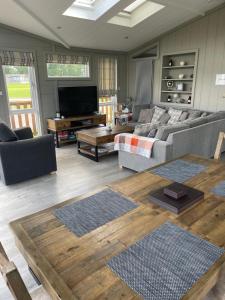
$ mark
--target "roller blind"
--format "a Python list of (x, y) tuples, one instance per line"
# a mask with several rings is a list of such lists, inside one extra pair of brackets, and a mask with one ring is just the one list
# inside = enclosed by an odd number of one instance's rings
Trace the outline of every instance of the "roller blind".
[(46, 63), (50, 63), (65, 64), (89, 64), (90, 58), (89, 56), (74, 55), (70, 55), (52, 54), (47, 54), (46, 57)]
[(5, 50), (0, 50), (0, 65), (22, 66), (30, 66), (34, 65), (34, 56), (32, 52), (13, 51)]

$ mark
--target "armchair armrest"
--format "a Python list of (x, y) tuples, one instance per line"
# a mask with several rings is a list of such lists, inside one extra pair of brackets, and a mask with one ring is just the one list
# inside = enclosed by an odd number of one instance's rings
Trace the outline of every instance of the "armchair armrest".
[(52, 135), (45, 135), (45, 136), (29, 139), (12, 142), (6, 142), (0, 143), (0, 175), (2, 180), (7, 184), (11, 184), (29, 179), (35, 177), (39, 176), (44, 175), (57, 170), (56, 161), (54, 138)]
[(33, 138), (33, 134), (31, 128), (29, 127), (22, 127), (24, 128), (16, 129), (14, 131), (20, 141), (21, 140), (29, 139)]

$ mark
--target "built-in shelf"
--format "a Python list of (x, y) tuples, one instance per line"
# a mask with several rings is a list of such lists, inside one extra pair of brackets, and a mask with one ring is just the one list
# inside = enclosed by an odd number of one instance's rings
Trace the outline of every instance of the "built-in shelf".
[[(184, 51), (173, 53), (164, 54), (162, 57), (161, 82), (161, 92), (160, 102), (164, 104), (172, 105), (185, 106), (192, 107), (193, 105), (195, 86), (197, 65), (198, 54), (198, 50), (193, 50), (191, 51)], [(181, 79), (178, 77), (183, 77)]]
[(165, 69), (182, 69), (189, 68), (193, 68), (196, 66), (192, 65), (185, 65), (183, 66), (167, 66), (162, 68)]
[(190, 92), (188, 91), (183, 91), (169, 90), (165, 90), (167, 91), (162, 91), (162, 93), (169, 93), (184, 94), (192, 94), (191, 90)]
[(188, 81), (192, 82), (194, 80), (192, 79), (176, 79), (170, 78), (172, 79), (161, 79), (164, 81)]

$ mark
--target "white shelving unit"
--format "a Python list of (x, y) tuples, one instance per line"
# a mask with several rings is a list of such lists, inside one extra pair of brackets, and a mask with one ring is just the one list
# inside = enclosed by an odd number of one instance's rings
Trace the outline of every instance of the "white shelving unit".
[[(161, 82), (161, 103), (165, 103), (174, 105), (192, 107), (194, 102), (194, 94), (196, 75), (197, 70), (198, 50), (192, 50), (188, 51), (164, 54), (162, 59)], [(172, 81), (172, 87), (168, 87), (167, 82)], [(178, 88), (181, 83), (183, 86), (182, 90)], [(185, 65), (180, 65), (182, 61)], [(179, 78), (182, 74), (184, 78)], [(188, 101), (189, 98), (192, 101)]]

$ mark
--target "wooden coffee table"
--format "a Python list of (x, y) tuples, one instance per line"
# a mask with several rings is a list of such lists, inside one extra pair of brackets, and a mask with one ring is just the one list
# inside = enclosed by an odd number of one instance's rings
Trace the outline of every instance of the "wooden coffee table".
[[(114, 138), (117, 134), (124, 133), (132, 133), (134, 129), (128, 126), (116, 126), (110, 131), (106, 128), (108, 127), (101, 127), (78, 131), (77, 133), (78, 153), (84, 156), (96, 161), (97, 162), (99, 161), (99, 157), (116, 151), (112, 150), (109, 149), (102, 153), (99, 153), (99, 146), (103, 146), (107, 144), (112, 143), (114, 142)], [(81, 143), (85, 145), (81, 146)]]

